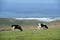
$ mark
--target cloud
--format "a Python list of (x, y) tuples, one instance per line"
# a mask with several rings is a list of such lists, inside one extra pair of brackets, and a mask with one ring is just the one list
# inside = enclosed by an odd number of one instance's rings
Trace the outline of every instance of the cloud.
[(60, 20), (60, 16), (59, 18), (17, 18), (15, 19), (21, 20), (25, 19), (26, 20), (32, 20), (33, 19), (42, 21), (49, 22), (56, 20)]

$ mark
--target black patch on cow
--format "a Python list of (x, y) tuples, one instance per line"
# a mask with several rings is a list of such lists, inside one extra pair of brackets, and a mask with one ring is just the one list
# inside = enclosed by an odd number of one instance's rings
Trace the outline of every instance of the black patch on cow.
[(41, 27), (46, 27), (44, 28), (48, 29), (47, 25), (45, 25), (41, 23)]

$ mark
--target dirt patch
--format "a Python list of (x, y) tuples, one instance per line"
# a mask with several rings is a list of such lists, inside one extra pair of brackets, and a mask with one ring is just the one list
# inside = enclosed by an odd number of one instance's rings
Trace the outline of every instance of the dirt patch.
[(13, 29), (11, 28), (1, 28), (0, 26), (0, 31), (9, 31)]

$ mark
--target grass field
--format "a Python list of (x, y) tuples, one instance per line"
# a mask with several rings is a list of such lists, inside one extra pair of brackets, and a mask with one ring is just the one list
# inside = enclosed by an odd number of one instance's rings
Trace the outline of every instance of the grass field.
[(41, 30), (36, 30), (38, 29), (34, 30), (23, 30), (22, 32), (20, 31), (0, 31), (0, 40), (60, 40), (60, 28), (52, 28), (54, 29)]
[[(60, 40), (60, 20), (58, 21), (59, 20), (51, 22), (47, 23), (46, 23), (49, 29), (45, 30), (40, 30), (36, 29), (37, 27), (37, 23), (41, 22), (37, 20), (21, 20), (9, 19), (3, 18), (1, 19), (0, 17), (0, 40)], [(21, 26), (23, 30), (24, 31), (18, 31), (14, 30), (13, 32), (11, 25), (13, 24), (16, 24), (21, 25)]]

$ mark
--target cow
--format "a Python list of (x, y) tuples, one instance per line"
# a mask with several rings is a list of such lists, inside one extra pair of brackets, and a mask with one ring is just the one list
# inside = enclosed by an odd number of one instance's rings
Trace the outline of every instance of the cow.
[(38, 23), (38, 29), (43, 28), (44, 29), (48, 29), (47, 25), (46, 25), (42, 23), (40, 23), (42, 24)]
[(17, 25), (12, 25), (13, 30), (16, 29), (18, 29), (22, 31), (22, 30), (21, 26)]

